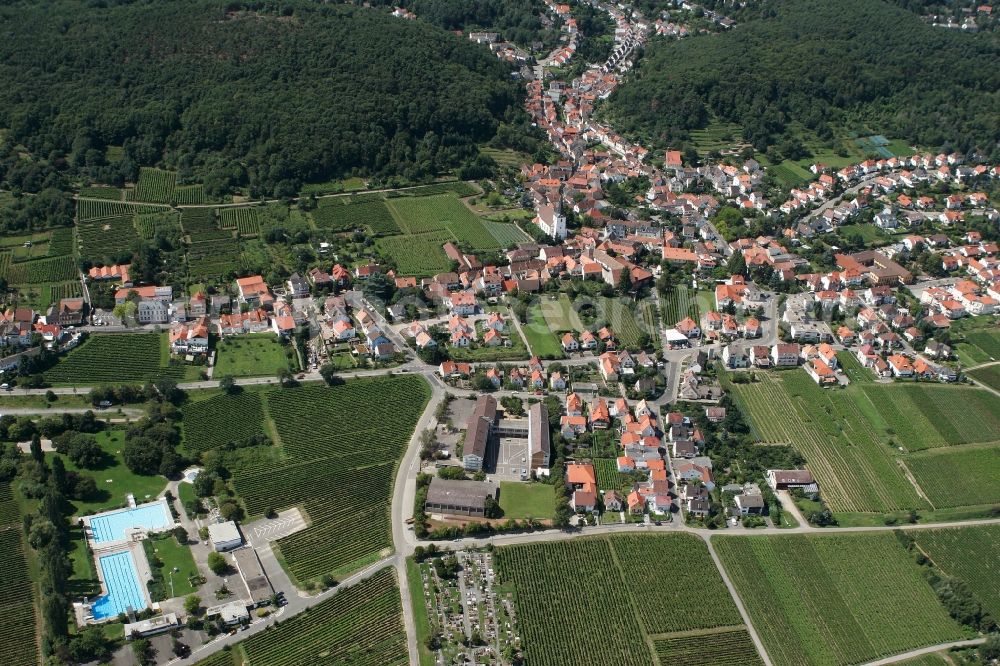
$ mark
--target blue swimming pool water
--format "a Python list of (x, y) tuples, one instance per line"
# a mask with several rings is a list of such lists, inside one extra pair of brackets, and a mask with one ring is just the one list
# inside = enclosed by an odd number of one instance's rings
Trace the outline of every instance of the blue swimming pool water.
[(153, 529), (168, 527), (172, 524), (172, 520), (162, 502), (153, 502), (130, 509), (125, 509), (112, 513), (92, 518), (90, 522), (93, 539), (96, 543), (125, 539), (125, 529), (136, 527), (142, 527)]
[(97, 620), (115, 616), (131, 608), (137, 611), (146, 608), (146, 601), (141, 589), (137, 571), (131, 554), (128, 550), (99, 557), (98, 560), (108, 593), (96, 599), (92, 606), (92, 614)]

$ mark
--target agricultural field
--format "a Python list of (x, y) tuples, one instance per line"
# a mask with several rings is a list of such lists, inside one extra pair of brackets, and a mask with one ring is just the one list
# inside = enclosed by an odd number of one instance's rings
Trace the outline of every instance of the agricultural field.
[(258, 391), (243, 390), (234, 394), (221, 394), (202, 400), (193, 400), (183, 407), (183, 422), (184, 448), (192, 454), (196, 454), (234, 442), (242, 442), (251, 437), (266, 433), (265, 427), (263, 399)]
[(308, 611), (285, 620), (248, 639), (241, 644), (246, 666), (311, 666), (319, 664), (365, 666), (406, 666), (408, 656), (399, 589), (391, 568), (386, 568), (360, 583), (338, 591)]
[(60, 358), (52, 368), (44, 372), (45, 379), (55, 385), (81, 385), (120, 384), (126, 382), (143, 382), (166, 376), (179, 382), (198, 375), (197, 367), (170, 363), (165, 334), (147, 333), (132, 334), (93, 334), (79, 346)]
[(263, 333), (258, 335), (236, 336), (219, 341), (216, 346), (216, 363), (213, 376), (219, 378), (226, 376), (240, 377), (270, 375), (276, 375), (280, 369), (291, 369), (285, 346), (281, 344), (276, 335)]
[(138, 238), (133, 218), (130, 214), (102, 219), (90, 222), (78, 222), (77, 227), (77, 232), (80, 243), (80, 257), (95, 262), (101, 262), (121, 254), (128, 252)]
[(407, 234), (417, 234), (445, 230), (449, 232), (457, 241), (477, 250), (487, 250), (498, 249), (502, 246), (497, 240), (483, 225), (481, 220), (461, 201), (452, 194), (414, 197), (398, 197), (385, 201), (401, 227)]
[(996, 390), (1000, 390), (1000, 365), (994, 365), (967, 372), (968, 375), (977, 381)]
[(499, 245), (504, 248), (508, 248), (519, 243), (529, 242), (532, 240), (530, 236), (524, 232), (515, 224), (484, 219), (480, 222), (486, 230), (491, 234)]
[(367, 228), (374, 235), (390, 235), (400, 233), (400, 229), (383, 200), (379, 199), (367, 200), (356, 203), (349, 203), (347, 197), (320, 199), (318, 207), (311, 213), (318, 228), (336, 231), (350, 231)]
[[(640, 622), (648, 634), (655, 634), (738, 625), (742, 623), (741, 617), (702, 539), (694, 535), (682, 534), (664, 536), (644, 535), (615, 536), (610, 541), (624, 580), (628, 582), (636, 609), (641, 609)], [(638, 563), (654, 563), (658, 566), (643, 566)], [(689, 603), (697, 597), (698, 603)]]
[(713, 544), (737, 590), (770, 657), (776, 666), (857, 663), (963, 637), (963, 629), (950, 618), (917, 566), (893, 534), (884, 532), (846, 535), (814, 535), (727, 537), (713, 539)]
[(162, 212), (169, 210), (166, 206), (157, 205), (137, 204), (106, 200), (78, 200), (77, 205), (77, 221), (89, 221), (122, 216)]
[(1000, 484), (996, 482), (1000, 475), (1000, 444), (969, 445), (947, 449), (937, 449), (918, 453), (907, 457), (906, 464), (935, 508), (1000, 504)]
[(50, 236), (48, 248), (48, 256), (53, 257), (72, 254), (74, 245), (73, 238), (73, 227), (59, 227), (53, 229)]
[(260, 212), (258, 208), (246, 207), (228, 207), (219, 209), (219, 228), (225, 230), (236, 230), (240, 236), (257, 236), (260, 232)]
[(553, 518), (555, 509), (554, 490), (552, 485), (539, 483), (501, 482), (499, 503), (502, 510), (504, 518), (519, 520), (530, 518), (542, 520)]
[(701, 314), (697, 299), (697, 292), (682, 284), (675, 284), (671, 293), (667, 296), (664, 306), (664, 324), (670, 328), (680, 321), (689, 316), (699, 323)]
[(814, 383), (802, 369), (777, 373), (758, 373), (759, 381), (751, 384), (734, 385), (733, 391), (750, 422), (755, 437), (765, 443), (790, 444), (806, 458), (808, 468), (818, 481), (825, 501), (834, 512), (880, 512), (926, 508), (927, 504), (907, 480), (884, 436), (871, 421), (862, 387), (852, 386), (845, 390), (823, 390)]
[[(646, 664), (653, 662), (645, 639), (672, 638), (664, 632), (698, 632), (718, 628), (736, 629), (742, 620), (703, 540), (687, 534), (650, 535), (646, 534), (582, 539), (498, 548), (495, 553), (500, 584), (513, 586), (529, 664), (599, 663)], [(606, 626), (609, 618), (613, 618), (613, 632), (593, 631), (585, 627)], [(756, 654), (751, 645), (750, 655)]]
[(634, 302), (623, 299), (602, 298), (598, 300), (599, 318), (608, 324), (621, 346), (630, 349), (636, 349), (641, 347), (641, 339), (644, 334), (655, 334), (655, 329), (647, 332), (643, 328), (641, 322), (635, 318), (636, 307)]
[(559, 341), (553, 333), (545, 319), (539, 304), (535, 304), (528, 308), (528, 321), (521, 326), (527, 343), (532, 353), (542, 358), (563, 358), (564, 354)]
[(1000, 562), (996, 556), (1000, 546), (1000, 525), (973, 526), (931, 530), (917, 530), (912, 533), (920, 550), (945, 574), (960, 579), (968, 584), (969, 588), (992, 617), (1000, 617)]
[(731, 628), (715, 632), (686, 634), (673, 637), (657, 637), (653, 639), (654, 649), (661, 664), (683, 664), (687, 666), (715, 666), (719, 664), (730, 666), (763, 666), (763, 662), (757, 652), (749, 633), (744, 628)]
[(278, 510), (301, 505), (311, 520), (309, 528), (276, 542), (291, 574), (301, 582), (343, 569), (356, 568), (357, 563), (391, 546), (389, 500), (398, 458), (405, 449), (431, 392), (423, 379), (413, 375), (352, 380), (333, 387), (313, 385), (273, 390), (264, 394), (268, 417), (274, 421), (284, 459), (234, 469), (233, 483), (250, 516), (264, 514), (269, 507)]
[(874, 375), (870, 370), (861, 365), (856, 356), (849, 351), (841, 351), (836, 354), (838, 363), (851, 382), (855, 384), (871, 384), (874, 380)]
[(117, 201), (121, 201), (123, 197), (122, 190), (117, 188), (94, 186), (92, 187), (84, 187), (80, 188), (79, 193), (80, 198), (81, 197)]
[(591, 461), (595, 469), (598, 486), (601, 490), (614, 490), (621, 491), (631, 486), (633, 482), (632, 478), (618, 471), (616, 460), (609, 458), (596, 458)]
[(169, 171), (146, 167), (141, 167), (137, 184), (132, 194), (132, 200), (137, 201), (159, 203), (167, 203), (173, 200), (174, 191), (176, 180), (176, 173)]
[(195, 237), (210, 232), (214, 232), (219, 228), (216, 224), (215, 215), (216, 209), (212, 208), (189, 208), (183, 210), (181, 220), (184, 232), (190, 236)]
[(1000, 440), (1000, 397), (984, 390), (964, 387), (923, 384), (868, 384), (862, 390), (901, 445), (911, 451), (961, 444)]
[(713, 118), (704, 129), (697, 129), (690, 132), (692, 142), (699, 154), (704, 155), (710, 152), (731, 149), (736, 145), (743, 142), (741, 126), (735, 123), (729, 123)]
[(446, 230), (415, 235), (390, 236), (377, 239), (375, 245), (379, 252), (396, 265), (397, 273), (404, 275), (429, 276), (450, 270), (452, 264), (442, 249), (444, 243), (453, 239)]
[(459, 197), (466, 197), (475, 195), (480, 193), (480, 189), (476, 186), (464, 181), (450, 181), (437, 183), (430, 185), (418, 186), (395, 191), (389, 194), (397, 196), (412, 197), (428, 196), (447, 193), (451, 193)]

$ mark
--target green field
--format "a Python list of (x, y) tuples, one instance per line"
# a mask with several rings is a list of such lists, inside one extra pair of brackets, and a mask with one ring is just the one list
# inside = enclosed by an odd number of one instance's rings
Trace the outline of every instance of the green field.
[(477, 250), (491, 250), (498, 249), (503, 246), (483, 225), (481, 220), (460, 200), (453, 194), (441, 194), (437, 195), (416, 197), (399, 197), (387, 200), (387, 204), (402, 229), (409, 234), (419, 234), (438, 231), (447, 231), (460, 243)]
[(519, 243), (531, 242), (531, 237), (520, 229), (516, 224), (484, 219), (480, 222), (486, 230), (491, 234), (499, 245), (504, 248), (508, 248)]
[[(527, 662), (533, 664), (651, 664), (650, 645), (664, 633), (738, 626), (742, 621), (702, 539), (689, 535), (636, 535), (590, 538), (497, 548), (495, 565), (502, 584), (513, 586)], [(608, 627), (608, 631), (594, 631), (593, 627)]]
[(266, 414), (275, 424), (282, 457), (265, 456), (234, 469), (233, 483), (250, 516), (262, 515), (270, 508), (278, 510), (300, 505), (309, 517), (311, 527), (276, 542), (289, 572), (300, 582), (352, 568), (391, 546), (389, 502), (398, 459), (406, 447), (430, 394), (427, 383), (416, 375), (351, 380), (331, 388), (314, 384), (293, 388), (274, 389), (264, 393)]
[(807, 466), (818, 481), (824, 499), (834, 512), (881, 512), (927, 507), (926, 502), (920, 497), (899, 466), (894, 450), (887, 445), (884, 420), (874, 424), (871, 419), (878, 419), (878, 412), (865, 396), (866, 385), (851, 386), (844, 390), (822, 390), (802, 369), (779, 373), (759, 374), (759, 382), (734, 386), (733, 390), (750, 421), (754, 436), (764, 443), (789, 443), (806, 457)]
[(938, 449), (919, 453), (906, 458), (907, 465), (935, 508), (996, 504), (1000, 504), (1000, 456), (1000, 444), (986, 445), (971, 445), (947, 449)]
[(607, 458), (597, 458), (591, 461), (594, 466), (598, 485), (601, 490), (613, 490), (622, 491), (630, 487), (635, 482), (632, 478), (618, 471), (616, 459)]
[[(246, 658), (245, 666), (311, 666), (319, 664), (363, 666), (406, 666), (408, 659), (406, 636), (402, 621), (402, 610), (399, 591), (391, 569), (384, 569), (371, 577), (346, 589), (341, 589), (306, 612), (292, 617), (244, 641), (240, 646)], [(221, 661), (211, 664), (237, 663)]]
[(563, 358), (564, 354), (559, 341), (553, 333), (543, 315), (539, 305), (535, 304), (528, 309), (528, 322), (522, 325), (522, 330), (532, 353), (542, 358)]
[[(138, 503), (157, 497), (167, 485), (167, 479), (162, 476), (144, 476), (133, 473), (125, 464), (121, 453), (124, 443), (125, 432), (121, 430), (108, 430), (95, 435), (97, 442), (105, 452), (104, 463), (96, 469), (81, 469), (65, 456), (63, 460), (67, 470), (78, 472), (94, 477), (97, 487), (97, 494), (84, 500), (72, 500), (71, 505), (75, 516), (97, 513), (108, 509), (125, 506), (128, 493), (133, 494)], [(50, 452), (49, 456), (61, 455)]]
[(952, 445), (1000, 440), (1000, 397), (986, 391), (961, 387), (924, 384), (868, 384), (863, 390), (868, 399), (885, 421), (901, 445), (912, 451)]
[(894, 535), (887, 532), (849, 535), (741, 537), (713, 538), (713, 543), (752, 620), (772, 661), (778, 666), (857, 663), (963, 637), (963, 629), (950, 618), (913, 560)]
[(167, 203), (173, 200), (174, 191), (176, 180), (176, 173), (147, 167), (141, 167), (138, 181), (134, 191), (130, 191), (133, 200), (138, 201), (158, 203)]
[(266, 433), (265, 429), (263, 400), (259, 391), (243, 390), (233, 394), (220, 394), (204, 399), (191, 401), (183, 406), (182, 414), (183, 418), (182, 423), (184, 439), (184, 448), (190, 453), (195, 454), (232, 443), (241, 443), (252, 437)]
[(563, 332), (567, 331), (582, 332), (585, 327), (567, 294), (560, 293), (555, 300), (548, 296), (543, 296), (539, 301), (539, 307), (550, 329), (556, 332)]
[(33, 666), (39, 662), (38, 638), (36, 632), (36, 623), (41, 619), (36, 617), (34, 603), (34, 587), (25, 553), (26, 546), (22, 541), (22, 524), (16, 500), (9, 484), (0, 484), (0, 556), (4, 564), (0, 573), (0, 585), (4, 591), (0, 604), (0, 610), (5, 620), (4, 629), (0, 631), (0, 661), (13, 666)]
[(501, 482), (499, 503), (502, 510), (504, 518), (519, 520), (530, 518), (542, 520), (554, 517), (555, 504), (553, 486), (542, 483)]
[(368, 229), (371, 234), (388, 235), (400, 233), (400, 229), (383, 199), (365, 200), (352, 204), (347, 197), (333, 197), (320, 200), (320, 204), (312, 214), (318, 227), (335, 231), (351, 231), (355, 229)]
[(1000, 616), (1000, 562), (996, 556), (1000, 547), (1000, 525), (965, 527), (931, 530), (917, 530), (912, 533), (920, 550), (942, 571), (965, 582), (987, 612), (995, 618)]
[(968, 375), (983, 384), (996, 390), (1000, 390), (1000, 365), (994, 365), (967, 372)]
[(743, 141), (742, 128), (737, 123), (727, 123), (713, 118), (704, 129), (698, 129), (690, 131), (691, 139), (695, 148), (701, 156), (713, 151), (719, 151), (732, 148)]
[(226, 376), (240, 377), (268, 375), (274, 375), (281, 369), (290, 369), (290, 361), (286, 353), (286, 347), (281, 344), (276, 335), (268, 333), (230, 337), (220, 341), (216, 346), (217, 357), (213, 377), (220, 378)]
[(599, 316), (602, 322), (608, 324), (621, 346), (630, 349), (640, 348), (641, 336), (645, 334), (653, 335), (655, 331), (646, 331), (643, 327), (643, 321), (636, 319), (636, 303), (627, 299), (615, 299), (602, 297), (598, 301)]
[[(155, 572), (153, 577), (163, 577), (163, 597), (167, 599), (186, 596), (195, 593), (201, 585), (191, 584), (200, 574), (192, 554), (190, 546), (179, 544), (171, 531), (144, 540), (143, 545), (151, 567)], [(157, 560), (161, 566), (156, 566)]]
[(166, 376), (179, 382), (197, 377), (200, 370), (196, 367), (170, 363), (166, 334), (138, 333), (134, 334), (93, 334), (78, 347), (72, 350), (43, 374), (47, 380), (55, 385), (78, 385), (119, 384), (127, 382), (143, 382)]
[(964, 334), (964, 340), (955, 346), (955, 353), (965, 366), (972, 366), (993, 361), (1000, 360), (1000, 331), (995, 326), (995, 320), (987, 322), (993, 324), (994, 328), (988, 328), (972, 330)]

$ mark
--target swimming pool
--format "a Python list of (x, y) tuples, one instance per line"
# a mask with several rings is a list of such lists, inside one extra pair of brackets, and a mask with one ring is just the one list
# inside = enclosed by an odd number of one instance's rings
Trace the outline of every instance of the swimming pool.
[(125, 539), (125, 531), (130, 528), (139, 527), (150, 529), (161, 529), (171, 526), (173, 521), (163, 502), (157, 501), (134, 507), (96, 516), (90, 519), (90, 524), (93, 542), (98, 543)]
[(131, 608), (137, 611), (146, 608), (147, 604), (142, 590), (137, 571), (131, 552), (126, 551), (100, 556), (98, 562), (108, 593), (96, 599), (91, 607), (91, 611), (95, 619), (115, 617)]

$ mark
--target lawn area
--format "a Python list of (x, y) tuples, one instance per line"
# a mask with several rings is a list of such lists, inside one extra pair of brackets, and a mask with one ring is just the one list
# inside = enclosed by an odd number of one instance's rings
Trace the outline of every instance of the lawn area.
[(274, 375), (281, 369), (290, 369), (290, 360), (286, 352), (288, 348), (281, 344), (276, 335), (268, 334), (254, 334), (228, 338), (221, 341), (216, 345), (217, 357), (213, 377), (218, 378), (226, 376), (240, 377)]
[(889, 385), (872, 383), (863, 387), (863, 391), (888, 426), (887, 432), (909, 451), (961, 444), (994, 441), (1000, 439), (1000, 397), (987, 391), (976, 388), (927, 384), (896, 383)]
[(739, 593), (775, 666), (860, 663), (880, 657), (963, 637), (963, 628), (950, 618), (912, 558), (895, 536), (887, 532), (849, 535), (714, 537), (714, 546)]
[(842, 226), (838, 230), (838, 234), (843, 238), (849, 238), (855, 236), (859, 236), (866, 245), (878, 244), (879, 245), (884, 244), (889, 241), (889, 237), (880, 229), (872, 224), (866, 224), (857, 223)]
[(1000, 456), (1000, 444), (970, 445), (952, 448), (936, 449), (915, 454), (906, 458), (906, 464), (932, 503), (936, 508), (996, 504), (1000, 504)]
[(778, 180), (787, 187), (796, 187), (810, 180), (815, 177), (812, 173), (798, 164), (790, 160), (786, 160), (778, 164), (768, 167), (768, 171)]
[(559, 341), (553, 333), (546, 321), (539, 305), (535, 304), (528, 309), (528, 322), (522, 325), (522, 330), (532, 353), (542, 358), (563, 358), (564, 354)]
[[(162, 476), (142, 476), (134, 474), (124, 463), (121, 453), (125, 434), (123, 430), (111, 430), (96, 434), (96, 441), (106, 453), (105, 462), (100, 468), (93, 470), (79, 469), (69, 459), (64, 457), (64, 462), (67, 470), (93, 476), (98, 488), (96, 496), (84, 500), (72, 500), (74, 517), (95, 513), (125, 505), (127, 493), (132, 493), (138, 503), (154, 498), (166, 487), (167, 479)], [(61, 455), (50, 452), (49, 456)]]
[(1000, 365), (993, 365), (974, 370), (966, 373), (971, 377), (977, 381), (996, 390), (1000, 390)]
[(537, 483), (501, 482), (499, 504), (504, 513), (504, 518), (521, 520), (526, 518), (545, 519), (554, 518), (554, 488), (550, 484)]
[[(955, 346), (956, 355), (965, 366), (971, 366), (996, 360), (1000, 360), (1000, 330), (993, 328), (982, 328), (968, 331), (964, 333), (964, 340)], [(995, 320), (983, 318), (985, 323), (991, 323), (995, 324)]]
[(864, 393), (871, 385), (850, 386), (846, 389), (820, 389), (802, 369), (777, 373), (758, 373), (759, 381), (751, 384), (735, 385), (733, 389), (750, 421), (755, 435), (761, 442), (791, 444), (806, 458), (808, 468), (818, 480), (825, 501), (834, 512), (884, 512), (898, 510), (927, 508), (927, 504), (907, 480), (897, 461), (897, 453), (887, 445), (886, 424)]
[(552, 331), (559, 332), (571, 331), (582, 332), (585, 328), (578, 314), (571, 303), (567, 294), (560, 293), (556, 299), (552, 299), (551, 296), (540, 298), (539, 306), (549, 327)]
[[(196, 592), (200, 585), (192, 585), (191, 580), (196, 579), (200, 576), (189, 545), (180, 545), (174, 535), (170, 532), (150, 538), (145, 545), (151, 568), (158, 569), (163, 578), (164, 592), (167, 598), (182, 597)], [(150, 550), (163, 565), (157, 568), (152, 558), (149, 558)]]

